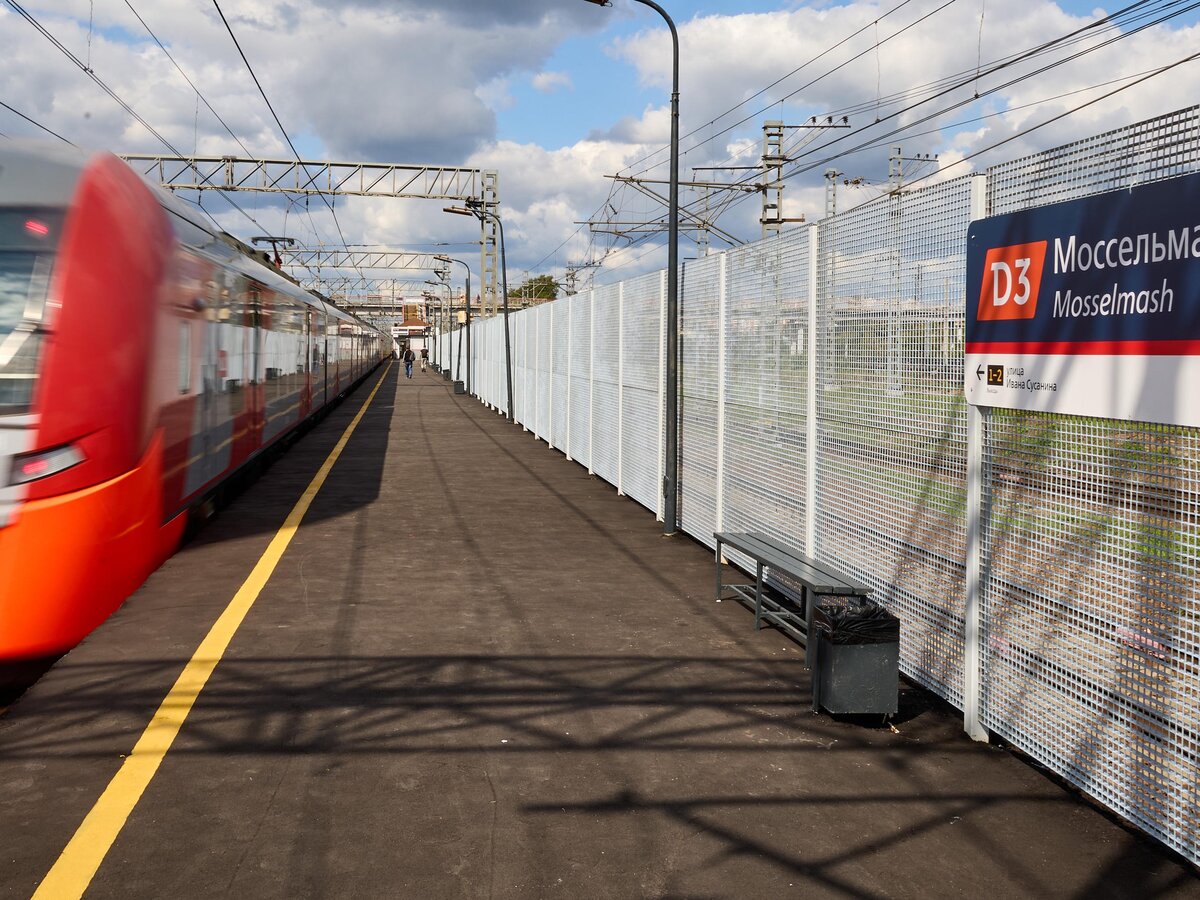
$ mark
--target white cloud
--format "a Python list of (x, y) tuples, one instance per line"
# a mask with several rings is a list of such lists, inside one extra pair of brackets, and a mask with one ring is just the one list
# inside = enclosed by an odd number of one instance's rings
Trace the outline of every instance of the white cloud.
[(532, 78), (532, 86), (541, 93), (550, 93), (559, 88), (573, 89), (574, 85), (569, 75), (564, 72), (557, 71), (553, 72), (539, 72)]

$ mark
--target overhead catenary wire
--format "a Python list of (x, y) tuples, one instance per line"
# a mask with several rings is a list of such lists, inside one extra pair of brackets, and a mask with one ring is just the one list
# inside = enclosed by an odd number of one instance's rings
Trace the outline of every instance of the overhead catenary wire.
[[(1157, 72), (1157, 68), (1118, 77), (1104, 82), (1043, 97), (1021, 104), (1009, 106), (1004, 109), (960, 120), (923, 131), (911, 132), (906, 130), (905, 138), (920, 137), (937, 133), (950, 128), (958, 128), (992, 119), (1004, 117), (1020, 111), (1040, 106), (1047, 103), (1095, 90)], [(874, 146), (882, 146), (887, 140), (882, 140)]]
[[(198, 102), (202, 102), (227, 133), (248, 157), (254, 156), (192, 80), (138, 11), (129, 0), (125, 0), (126, 5), (144, 29), (196, 95)], [(224, 200), (241, 213), (261, 231), (262, 225), (228, 196), (223, 196)], [(200, 205), (201, 210), (220, 228), (220, 224), (207, 209)], [(314, 223), (310, 223), (314, 236), (321, 239)]]
[[(699, 133), (729, 115), (818, 60), (839, 48), (869, 28), (872, 23), (868, 23), (777, 79), (703, 125), (693, 129), (681, 138), (685, 140)], [(664, 146), (630, 163), (621, 169), (619, 173), (629, 173), (636, 176), (649, 171), (653, 166), (631, 173), (633, 167), (649, 160), (659, 153), (664, 152), (668, 149)], [(571, 240), (580, 233), (584, 226), (580, 225), (553, 250), (536, 263), (534, 268), (540, 267), (545, 260), (555, 255)], [(695, 145), (688, 150), (695, 149), (746, 122), (764, 110), (760, 110), (717, 133), (711, 133), (706, 141)], [(900, 0), (902, 1), (877, 18), (874, 22), (887, 18), (914, 0)], [(605, 207), (602, 202), (591, 215), (589, 220)], [(612, 198), (612, 188), (608, 198)]]
[[(963, 87), (976, 79), (973, 70), (962, 73), (954, 80), (938, 82), (946, 85), (935, 93), (896, 110), (881, 118), (879, 122), (859, 127), (815, 147), (810, 147), (792, 162), (796, 164), (782, 174), (783, 180), (814, 170), (851, 154), (878, 147), (924, 123), (990, 95), (1124, 40), (1148, 28), (1200, 7), (1200, 2), (1192, 2), (1187, 5), (1066, 57), (1055, 60), (1037, 69), (945, 106), (881, 135), (876, 134), (861, 143), (809, 162), (802, 160), (848, 139), (863, 133)], [(989, 75), (1044, 54), (1048, 49), (1075, 44), (1077, 36), (1096, 26), (1106, 24), (1118, 15), (1146, 5), (1151, 0), (1140, 0), (1111, 16), (1105, 17), (1059, 37), (995, 61), (983, 74)], [(1183, 0), (1174, 0), (1160, 7), (1165, 10), (1178, 5)], [(746, 199), (739, 196), (732, 206), (738, 205)], [(743, 178), (739, 183), (747, 183), (750, 178)]]
[[(218, 0), (213, 0), (213, 4), (240, 56), (281, 133), (298, 162), (304, 170), (306, 175), (310, 175), (306, 165), (287, 132), (269, 99), (221, 8)], [(343, 247), (345, 247), (347, 243), (335, 210), (332, 204), (322, 192), (319, 196), (331, 213), (336, 228)], [(355, 266), (361, 277), (365, 278), (364, 273)]]
[[(86, 65), (31, 14), (13, 0), (4, 1), (36, 29), (136, 121), (146, 129), (176, 156), (183, 157), (182, 153), (164, 136), (147, 121), (97, 75), (91, 67)], [(260, 229), (261, 225), (248, 213), (228, 197), (224, 197), (225, 201)]]
[[(877, 117), (875, 121), (819, 146), (826, 147), (869, 129), (873, 126), (908, 111), (925, 102), (964, 86), (972, 80), (977, 84), (974, 95), (967, 103), (1023, 80), (1018, 79), (980, 94), (977, 85), (980, 77), (1010, 66), (1095, 37), (1094, 29), (1100, 33), (1118, 28), (1127, 21), (1134, 22), (1154, 12), (1143, 9), (1152, 5), (1157, 9), (1168, 9), (1172, 6), (1177, 6), (1187, 0), (1171, 0), (1164, 4), (1159, 0), (1138, 0), (1112, 14), (1096, 19), (1067, 34), (1035, 46), (1003, 56), (989, 62), (987, 72), (982, 72), (977, 68), (950, 74), (922, 85), (895, 92), (884, 99), (888, 105), (901, 100), (924, 96), (924, 100), (909, 105), (888, 116)], [(865, 100), (856, 104), (830, 111), (831, 116), (854, 115), (878, 106), (878, 100)], [(1115, 41), (1186, 12), (1185, 8), (1141, 26), (1137, 29), (1121, 33)], [(789, 156), (796, 148), (792, 146), (784, 148), (784, 155)], [(786, 100), (809, 85), (805, 85), (787, 95)], [(1025, 76), (1034, 77), (1046, 69)], [(1067, 62), (1075, 57), (1071, 57), (1059, 62)], [(831, 161), (845, 154), (837, 154)], [(820, 147), (809, 150), (814, 153)]]
[[(1048, 126), (1078, 112), (1181, 66), (1200, 59), (1200, 50), (1160, 67), (1143, 72), (1138, 75), (1115, 80), (1128, 82), (1101, 95), (1082, 102), (1071, 108), (1030, 126), (965, 156), (939, 171), (922, 177), (911, 182), (910, 187), (944, 174), (947, 170), (989, 153), (1002, 146)], [(609, 271), (615, 271), (640, 260), (658, 247), (656, 245), (637, 257), (610, 267)], [(994, 114), (1001, 116), (1038, 103), (1035, 102)], [(1096, 85), (1058, 96), (1065, 96), (1088, 90), (1096, 90)]]
[[(1013, 86), (1129, 38), (1150, 27), (1200, 7), (1200, 0), (1170, 14), (1060, 59), (1055, 60), (1030, 72), (989, 88), (982, 92), (931, 112), (883, 135), (874, 136), (868, 141), (840, 152), (836, 155), (805, 164), (799, 164), (782, 175), (784, 179), (825, 164), (843, 155), (878, 145), (924, 123), (989, 95)], [(961, 88), (974, 79), (969, 75), (932, 95), (889, 114), (881, 122), (889, 121)], [(990, 68), (984, 75), (993, 74), (1033, 56), (1046, 44)], [(841, 142), (867, 129), (863, 128), (849, 134), (836, 137), (817, 147), (808, 150), (802, 155), (810, 156)]]
[(198, 98), (212, 114), (229, 135), (248, 157), (254, 156), (237, 136), (191, 79), (129, 0), (125, 0), (126, 5), (163, 53), (195, 93)]
[(116, 102), (132, 117), (173, 153), (178, 156), (183, 155), (172, 143), (139, 114), (89, 67), (43, 26), (37, 19), (14, 0), (6, 0), (7, 4), (35, 28), (112, 99)]
[(17, 109), (0, 100), (0, 105), (4, 108), (43, 131), (73, 147), (77, 146), (65, 137)]
[[(1200, 58), (1200, 50), (1158, 68), (1150, 71), (1128, 84), (1123, 85), (1027, 128), (967, 155), (947, 166), (946, 169), (950, 169), (1063, 119), (1073, 114), (1160, 75)], [(931, 174), (915, 180), (914, 185), (933, 176)]]
[[(877, 38), (874, 44), (812, 79), (775, 102), (783, 102), (842, 69), (873, 51), (878, 52), (879, 44), (891, 41), (949, 7), (956, 0), (947, 0), (942, 4), (927, 12), (886, 38), (881, 43)], [(792, 70), (788, 75), (778, 79), (766, 88), (752, 96), (757, 96), (803, 69), (807, 65), (821, 58), (878, 23), (880, 19), (876, 19), (821, 53), (808, 62)], [(726, 133), (758, 116), (769, 107), (765, 107), (744, 117), (738, 121), (713, 134), (706, 140), (689, 147), (685, 153), (696, 149), (706, 142)], [(747, 197), (743, 196), (732, 200), (727, 204), (727, 208), (733, 208), (745, 201)], [(751, 175), (734, 182), (733, 185), (746, 184), (752, 181), (755, 176)], [(881, 19), (894, 13), (907, 3), (901, 3), (891, 9)], [(743, 105), (745, 101), (718, 117), (718, 120)], [(696, 205), (694, 201), (684, 206), (685, 210), (689, 210)], [(640, 175), (651, 170), (652, 166), (641, 170)], [(692, 129), (689, 136), (697, 133), (701, 129)], [(642, 160), (650, 158), (655, 154), (651, 154)], [(1139, 2), (1150, 2), (1150, 0), (1139, 0)]]
[[(1066, 34), (1024, 50), (1000, 58), (987, 65), (986, 71), (978, 59), (971, 71), (942, 77), (928, 85), (897, 92), (885, 98), (876, 97), (872, 103), (878, 103), (882, 100), (889, 105), (906, 97), (911, 98), (914, 90), (932, 94), (915, 103), (911, 103), (881, 119), (882, 122), (892, 119), (912, 109), (962, 87), (964, 78), (976, 81), (982, 77), (1056, 50), (1061, 50), (1081, 41), (1092, 40), (1108, 31), (1112, 31), (1149, 18), (1136, 28), (1130, 29), (1099, 44), (1058, 60), (1029, 73), (992, 88), (983, 94), (993, 93), (1044, 73), (1049, 70), (1068, 63), (1086, 54), (1105, 47), (1148, 28), (1176, 17), (1196, 8), (1197, 4), (1190, 4), (1180, 7), (1180, 0), (1173, 0), (1169, 4), (1157, 3), (1152, 0), (1138, 0), (1109, 15), (1096, 19)], [(859, 150), (877, 146), (900, 133), (911, 134), (914, 126), (960, 107), (979, 98), (973, 96), (970, 100), (953, 104), (915, 123), (908, 123), (902, 128), (895, 129), (884, 137), (876, 136), (868, 141), (807, 166), (797, 166), (787, 172), (787, 177), (791, 177), (802, 171), (809, 171), (819, 165), (827, 163)], [(865, 131), (875, 124), (841, 136), (834, 141), (829, 141), (811, 149), (807, 155), (811, 155), (826, 147)], [(693, 149), (711, 139), (725, 133), (750, 119), (751, 115), (721, 131), (710, 134), (706, 139), (688, 149)], [(581, 225), (538, 264), (556, 253), (580, 232)], [(661, 150), (645, 156), (621, 171), (630, 171), (633, 166), (652, 158)], [(649, 239), (648, 234), (632, 241), (630, 247)], [(1104, 85), (1094, 85), (1066, 94), (1071, 94), (1086, 90), (1092, 90)], [(712, 124), (707, 125), (689, 132), (687, 136), (693, 135)], [(784, 99), (789, 99), (809, 84), (787, 95)], [(746, 197), (739, 197), (732, 206), (745, 201)], [(741, 184), (751, 180), (753, 176), (741, 179)], [(728, 111), (712, 121), (718, 121), (728, 114)], [(784, 79), (777, 79), (771, 86), (777, 85)], [(687, 208), (693, 208), (698, 201), (693, 201)], [(845, 114), (849, 114), (854, 107), (845, 109)], [(840, 110), (831, 114), (840, 115), (844, 112)], [(868, 104), (864, 102), (859, 107), (867, 108)], [(602, 203), (597, 209), (597, 214), (603, 207)], [(610, 256), (610, 252), (605, 252), (604, 257)], [(872, 45), (866, 52), (875, 49)], [(1111, 83), (1125, 79), (1114, 79)], [(801, 66), (792, 72), (800, 71)], [(859, 31), (871, 26), (869, 24)], [(1160, 15), (1164, 10), (1169, 12)], [(825, 73), (822, 78), (831, 73)]]
[[(718, 122), (805, 68), (838, 49), (880, 21), (887, 18), (914, 0), (902, 0), (872, 22), (866, 24), (756, 92), (708, 122), (684, 134), (681, 140), (686, 140)], [(619, 173), (628, 173), (635, 177), (653, 169), (656, 164), (632, 173), (632, 168), (648, 161), (658, 154), (666, 151), (667, 147), (662, 147), (630, 163), (621, 169)], [(764, 111), (759, 110), (718, 132), (711, 132), (706, 140), (693, 145), (684, 151), (684, 155), (743, 124)], [(580, 225), (553, 250), (536, 263), (534, 267), (539, 267), (549, 258), (555, 255), (582, 231), (584, 225)], [(589, 219), (599, 213), (613, 196), (611, 187), (609, 197), (594, 210)], [(937, 12), (955, 0), (949, 0), (936, 10)]]
[[(1113, 13), (1094, 20), (1067, 34), (1029, 49), (998, 58), (990, 63), (987, 71), (980, 73), (975, 67), (966, 72), (945, 76), (926, 85), (897, 92), (884, 99), (890, 101), (912, 95), (913, 91), (930, 90), (937, 91), (949, 82), (957, 86), (969, 75), (974, 79), (1028, 58), (1091, 37), (1092, 30), (1119, 27), (1122, 19), (1128, 18), (1132, 21), (1153, 13), (1144, 11), (1132, 16), (1128, 15), (1151, 5), (1166, 9), (1185, 0), (1173, 0), (1163, 5), (1160, 0), (1138, 0)], [(848, 65), (875, 50), (873, 44), (857, 54), (793, 90), (775, 102), (782, 102), (788, 100)], [(948, 7), (953, 0), (948, 1), (905, 26), (879, 43), (886, 43)], [(849, 115), (869, 109), (878, 102), (878, 98), (836, 110), (827, 111), (832, 115)], [(766, 111), (770, 107), (764, 107), (713, 134), (713, 138), (718, 137), (747, 122)], [(643, 160), (650, 158), (666, 149), (661, 148), (653, 153), (646, 156)], [(1173, 16), (1159, 18), (1150, 24), (1157, 24)], [(688, 148), (688, 153), (704, 143), (700, 142)], [(871, 25), (865, 25), (856, 34), (860, 33)], [(637, 174), (650, 171), (651, 165)], [(803, 66), (794, 70), (787, 77), (799, 71)], [(1144, 25), (1136, 30), (1141, 31), (1148, 26)], [(779, 84), (784, 79), (779, 79), (772, 84)], [(694, 129), (689, 135), (695, 134), (699, 129)], [(728, 111), (718, 118), (728, 115)], [(1137, 33), (1131, 30), (1128, 34)], [(887, 13), (894, 12), (897, 7)]]
[[(1112, 15), (1094, 22), (1053, 42), (1033, 48), (1031, 58), (1096, 37), (1090, 29), (1097, 26), (1102, 30), (1113, 30), (1153, 13), (1153, 11), (1143, 10), (1136, 15), (1118, 21), (1117, 17), (1135, 8), (1143, 6), (1153, 0), (1138, 0), (1140, 1)], [(951, 83), (971, 80), (977, 82), (982, 73), (982, 63), (978, 63), (975, 68), (945, 75), (924, 84), (905, 88), (882, 98), (884, 104), (889, 105), (900, 100), (934, 92)], [(857, 103), (826, 111), (832, 116), (851, 116), (866, 111), (876, 105), (877, 100), (865, 100)], [(995, 66), (1029, 54), (1031, 50), (1022, 50), (989, 61), (986, 65)], [(1162, 9), (1183, 3), (1189, 0), (1171, 0)], [(980, 96), (976, 87), (976, 99)], [(1159, 18), (1153, 25), (1164, 20)]]
[[(827, 55), (835, 51), (879, 22), (889, 17), (914, 0), (900, 0), (902, 1), (871, 22), (864, 25), (758, 91), (718, 115), (708, 122), (690, 131), (682, 136), (681, 140), (685, 140), (701, 132), (706, 128), (710, 128), (725, 117), (733, 114), (744, 106)], [(690, 146), (689, 151), (709, 142), (761, 114), (780, 101), (773, 101), (770, 105), (715, 133), (711, 132), (706, 140)], [(664, 146), (624, 167), (620, 172), (625, 173), (659, 153), (666, 152), (668, 148)], [(632, 175), (642, 174), (650, 169), (644, 169)]]

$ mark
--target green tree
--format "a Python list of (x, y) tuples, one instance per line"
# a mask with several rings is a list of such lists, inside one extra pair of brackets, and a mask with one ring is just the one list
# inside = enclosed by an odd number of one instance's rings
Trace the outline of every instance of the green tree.
[(510, 291), (510, 300), (537, 301), (556, 299), (558, 294), (558, 285), (551, 275), (539, 275), (528, 279), (514, 290)]

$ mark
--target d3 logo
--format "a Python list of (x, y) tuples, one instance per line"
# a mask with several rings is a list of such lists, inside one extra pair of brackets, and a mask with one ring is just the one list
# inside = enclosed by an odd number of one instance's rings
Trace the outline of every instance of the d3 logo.
[(985, 261), (977, 317), (978, 321), (1029, 319), (1035, 318), (1039, 290), (1048, 242), (1041, 241), (989, 249)]

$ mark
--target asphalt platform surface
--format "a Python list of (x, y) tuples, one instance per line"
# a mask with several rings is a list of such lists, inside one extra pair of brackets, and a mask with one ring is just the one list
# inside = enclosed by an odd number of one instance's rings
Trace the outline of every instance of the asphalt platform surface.
[(967, 739), (958, 712), (907, 685), (893, 727), (812, 713), (802, 648), (771, 628), (755, 632), (751, 613), (735, 602), (714, 603), (712, 552), (685, 536), (665, 538), (651, 513), (431, 372), (405, 377), (396, 365), (376, 373), (166, 564), (102, 628), (57, 664), (0, 719), (0, 898), (30, 896), (109, 783), (200, 641), (239, 587), (379, 377), (384, 382), (276, 570), (232, 640), (170, 749), (89, 884), (88, 898), (673, 898), (1200, 897), (1196, 870), (1008, 750)]

